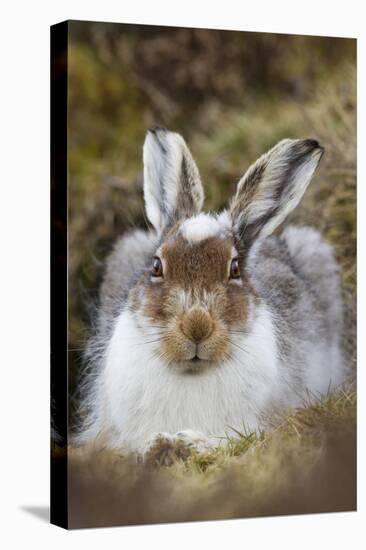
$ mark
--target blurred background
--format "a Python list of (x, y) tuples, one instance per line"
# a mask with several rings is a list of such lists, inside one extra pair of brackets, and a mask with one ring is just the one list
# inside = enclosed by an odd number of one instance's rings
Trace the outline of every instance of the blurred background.
[(142, 196), (142, 147), (146, 129), (152, 126), (164, 126), (184, 136), (198, 164), (205, 188), (207, 209), (221, 209), (233, 193), (237, 182), (248, 166), (283, 137), (317, 137), (326, 150), (319, 170), (301, 205), (292, 216), (294, 222), (316, 225), (332, 244), (341, 267), (346, 315), (345, 345), (351, 378), (355, 378), (356, 152), (356, 41), (352, 39), (209, 30), (82, 22), (70, 22), (69, 27), (69, 294), (69, 379), (72, 410), (78, 403), (76, 384), (81, 364), (82, 350), (89, 333), (90, 323), (88, 304), (95, 303), (105, 258), (117, 236), (130, 226), (146, 227)]

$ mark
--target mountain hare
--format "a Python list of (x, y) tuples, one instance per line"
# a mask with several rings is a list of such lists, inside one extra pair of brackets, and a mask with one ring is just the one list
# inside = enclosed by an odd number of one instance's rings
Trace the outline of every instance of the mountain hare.
[(97, 333), (88, 346), (87, 358), (94, 366), (94, 373), (86, 384), (89, 415), (79, 436), (79, 442), (101, 441), (102, 445), (144, 454), (157, 445), (165, 446), (175, 442), (204, 451), (224, 443), (226, 434), (258, 429), (274, 407), (298, 406), (307, 390), (319, 395), (344, 379), (341, 347), (342, 307), (337, 268), (331, 249), (315, 229), (288, 227), (278, 236), (270, 236), (298, 204), (306, 190), (323, 152), (317, 141), (310, 139), (283, 140), (256, 161), (240, 180), (229, 208), (218, 214), (201, 213), (204, 195), (197, 167), (182, 136), (159, 128), (148, 131), (144, 146), (144, 196), (147, 216), (153, 227), (151, 231), (135, 230), (118, 240), (108, 260), (101, 289)]

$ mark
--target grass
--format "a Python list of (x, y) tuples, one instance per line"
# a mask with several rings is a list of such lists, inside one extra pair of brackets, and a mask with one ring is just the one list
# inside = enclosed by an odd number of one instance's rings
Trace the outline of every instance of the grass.
[[(355, 509), (356, 503), (355, 485), (356, 465), (356, 75), (354, 58), (339, 55), (340, 63), (330, 72), (318, 65), (314, 70), (316, 77), (310, 77), (315, 53), (306, 59), (306, 96), (280, 93), (278, 87), (252, 88), (241, 100), (242, 80), (236, 91), (235, 101), (226, 101), (225, 95), (212, 97), (207, 87), (205, 101), (195, 106), (194, 117), (185, 116), (190, 111), (183, 97), (175, 101), (174, 73), (169, 98), (153, 96), (159, 88), (157, 81), (149, 99), (139, 87), (139, 74), (126, 79), (123, 69), (118, 74), (109, 50), (96, 53), (75, 41), (70, 59), (70, 221), (69, 225), (70, 309), (70, 348), (81, 349), (86, 338), (88, 322), (82, 312), (86, 294), (94, 296), (99, 282), (104, 257), (117, 235), (128, 227), (144, 225), (142, 206), (141, 149), (145, 129), (156, 122), (156, 104), (166, 109), (163, 117), (165, 125), (184, 133), (200, 168), (207, 196), (207, 209), (220, 209), (226, 204), (243, 172), (257, 157), (279, 140), (286, 137), (316, 137), (326, 149), (320, 167), (300, 206), (289, 221), (316, 226), (333, 246), (340, 267), (345, 311), (344, 346), (347, 363), (347, 381), (344, 388), (321, 397), (309, 395), (300, 409), (280, 412), (269, 420), (264, 433), (227, 433), (227, 445), (207, 455), (194, 452), (183, 461), (178, 456), (171, 467), (136, 465), (117, 451), (97, 451), (93, 449), (69, 449), (69, 490), (71, 523), (75, 527), (199, 520)], [(80, 360), (79, 353), (70, 352), (70, 390), (74, 392)], [(288, 72), (299, 55), (289, 58)], [(297, 65), (296, 78), (305, 72)], [(234, 92), (236, 80), (233, 76), (231, 87)], [(326, 48), (322, 53), (323, 63), (327, 55)], [(120, 50), (128, 51), (124, 42)], [(280, 72), (281, 63), (274, 64)]]
[(189, 460), (180, 464), (186, 472), (191, 469), (209, 474), (219, 468), (230, 466), (231, 458), (240, 457), (245, 458), (245, 462), (261, 455), (270, 456), (275, 448), (288, 444), (294, 439), (315, 447), (319, 446), (326, 430), (340, 427), (341, 423), (349, 423), (350, 427), (355, 420), (356, 400), (356, 392), (351, 387), (346, 390), (339, 389), (335, 391), (329, 391), (327, 395), (317, 397), (309, 395), (302, 407), (288, 412), (286, 415), (280, 414), (276, 417), (272, 417), (268, 422), (268, 430), (259, 433), (253, 432), (237, 432), (227, 436), (226, 445), (220, 447), (212, 454), (205, 455), (193, 452)]
[(352, 510), (356, 508), (356, 458), (355, 453), (356, 395), (354, 389), (328, 393), (323, 399), (310, 398), (306, 406), (276, 419), (279, 423), (276, 428), (261, 434), (243, 434), (237, 438), (230, 439), (226, 448), (219, 448), (212, 456), (193, 452), (187, 460), (177, 459), (170, 467), (164, 466), (148, 467), (144, 464), (136, 464), (116, 451), (75, 449), (69, 451), (69, 487), (71, 527), (101, 526), (219, 519), (300, 513)]

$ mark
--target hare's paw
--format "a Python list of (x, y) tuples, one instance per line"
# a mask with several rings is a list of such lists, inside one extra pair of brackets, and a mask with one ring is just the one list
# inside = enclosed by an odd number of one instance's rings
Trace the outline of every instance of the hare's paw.
[(217, 444), (213, 439), (206, 436), (200, 432), (188, 429), (176, 433), (174, 438), (177, 443), (183, 444), (190, 449), (200, 453), (208, 454), (213, 452), (217, 446)]
[(178, 460), (187, 460), (191, 455), (193, 451), (206, 454), (213, 452), (215, 446), (212, 440), (200, 433), (192, 430), (184, 430), (172, 435), (165, 432), (158, 433), (150, 440), (149, 440), (142, 453), (143, 461), (149, 466), (161, 465), (165, 466), (169, 466)]
[(149, 466), (171, 466), (176, 460), (181, 459), (186, 460), (191, 453), (191, 450), (184, 442), (176, 440), (175, 436), (169, 434), (165, 432), (159, 432), (150, 440), (149, 440), (142, 453), (144, 463)]

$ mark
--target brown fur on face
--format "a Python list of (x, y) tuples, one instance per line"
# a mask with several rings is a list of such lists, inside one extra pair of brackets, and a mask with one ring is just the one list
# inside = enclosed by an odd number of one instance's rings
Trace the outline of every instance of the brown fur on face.
[(138, 309), (153, 324), (159, 325), (162, 329), (161, 344), (161, 355), (169, 363), (178, 363), (190, 370), (201, 367), (205, 364), (219, 362), (230, 356), (230, 330), (237, 328), (243, 329), (247, 318), (248, 300), (248, 284), (245, 280), (243, 268), (243, 259), (239, 258), (242, 274), (241, 280), (230, 280), (230, 267), (233, 256), (233, 239), (227, 238), (211, 237), (201, 241), (192, 243), (183, 238), (177, 230), (170, 234), (158, 252), (163, 264), (163, 278), (151, 278), (150, 274), (146, 274), (131, 296), (134, 310)]

